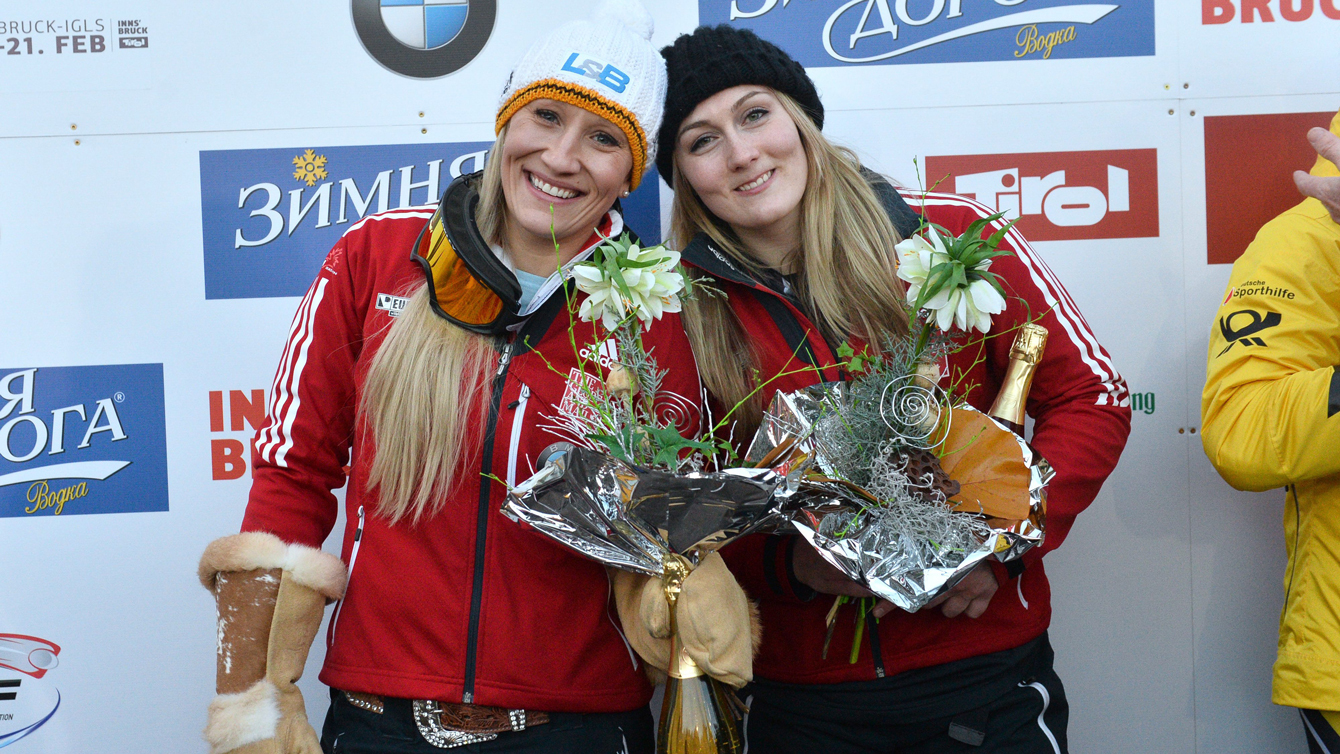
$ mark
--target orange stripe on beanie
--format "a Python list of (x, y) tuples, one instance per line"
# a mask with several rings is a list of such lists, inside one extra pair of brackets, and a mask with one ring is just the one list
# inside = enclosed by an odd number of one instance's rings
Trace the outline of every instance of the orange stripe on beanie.
[(633, 163), (631, 189), (635, 189), (640, 182), (649, 161), (646, 133), (642, 129), (635, 115), (621, 105), (606, 99), (588, 88), (554, 79), (545, 79), (518, 91), (507, 101), (499, 112), (495, 124), (495, 133), (500, 131), (513, 115), (529, 103), (537, 99), (550, 99), (564, 102), (587, 110), (603, 117), (616, 125), (623, 133), (632, 151)]

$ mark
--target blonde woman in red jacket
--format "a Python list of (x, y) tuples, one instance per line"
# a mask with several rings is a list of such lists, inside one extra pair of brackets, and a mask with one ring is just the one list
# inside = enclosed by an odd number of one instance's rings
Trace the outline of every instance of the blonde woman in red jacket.
[[(257, 464), (242, 533), (211, 544), (201, 562), (201, 576), (220, 606), (218, 686), (206, 733), (214, 752), (427, 752), (469, 744), (471, 751), (651, 753), (650, 688), (608, 605), (609, 584), (604, 568), (502, 517), (505, 487), (532, 474), (542, 449), (560, 439), (544, 427), (581, 383), (607, 378), (605, 364), (583, 374), (570, 334), (565, 272), (604, 236), (616, 237), (626, 229), (615, 202), (637, 186), (654, 154), (665, 83), (664, 63), (650, 45), (651, 19), (634, 1), (626, 0), (592, 19), (563, 26), (526, 53), (508, 81), (496, 119), (497, 140), (482, 175), (464, 176), (449, 186), (440, 205), (393, 210), (362, 219), (335, 245), (298, 310), (276, 378), (266, 422), (256, 437)], [(658, 403), (657, 410), (686, 430), (698, 430), (700, 386), (678, 316), (667, 314), (643, 336), (668, 371), (664, 389), (685, 398)], [(335, 601), (320, 679), (332, 689), (320, 745), (295, 685), (328, 601)], [(346, 485), (341, 558), (319, 551), (338, 516), (336, 489)], [(590, 324), (574, 322), (577, 342), (607, 355)], [(407, 296), (403, 310), (379, 302)]]
[[(1001, 246), (1014, 254), (994, 260), (990, 270), (1002, 277), (1009, 302), (992, 323), (992, 335), (1035, 317), (1052, 333), (1026, 408), (1035, 421), (1031, 442), (1058, 472), (1050, 487), (1046, 542), (1009, 567), (993, 562), (969, 574), (947, 597), (914, 614), (883, 604), (873, 610), (877, 623), (850, 664), (856, 605), (845, 606), (823, 660), (829, 594), (866, 595), (795, 536), (748, 537), (726, 551), (726, 560), (745, 589), (761, 603), (763, 633), (746, 733), (751, 750), (763, 752), (1065, 752), (1067, 707), (1047, 639), (1051, 598), (1042, 558), (1062, 543), (1076, 515), (1093, 500), (1124, 446), (1131, 422), (1127, 387), (1059, 281), (1017, 231), (1010, 231)], [(872, 345), (909, 332), (893, 245), (916, 230), (920, 214), (957, 235), (991, 211), (960, 196), (902, 191), (860, 167), (853, 154), (830, 145), (821, 132), (824, 109), (802, 67), (775, 46), (746, 31), (726, 26), (700, 28), (661, 51), (668, 63), (669, 85), (658, 166), (674, 184), (673, 234), (694, 274), (712, 278), (727, 298), (699, 297), (684, 313), (700, 371), (715, 399), (727, 407), (746, 397), (756, 380), (787, 372), (750, 401), (734, 436), (748, 438), (771, 394), (842, 377), (835, 348), (843, 341)], [(975, 336), (950, 360), (944, 375), (966, 373), (967, 400), (982, 410), (991, 406), (1006, 368), (1010, 339)]]

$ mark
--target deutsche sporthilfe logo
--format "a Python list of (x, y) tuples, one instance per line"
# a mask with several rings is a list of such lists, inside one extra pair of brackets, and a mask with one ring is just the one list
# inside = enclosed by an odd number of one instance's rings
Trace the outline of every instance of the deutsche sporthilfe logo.
[(436, 78), (455, 72), (473, 60), (483, 48), (492, 33), (496, 14), (496, 0), (352, 0), (353, 23), (358, 36), (368, 53), (386, 68), (403, 75), (416, 78)]

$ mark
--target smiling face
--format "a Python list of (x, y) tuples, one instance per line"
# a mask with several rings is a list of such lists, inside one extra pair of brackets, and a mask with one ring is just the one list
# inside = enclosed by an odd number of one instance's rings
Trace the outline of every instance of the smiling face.
[(501, 156), (503, 191), (508, 212), (505, 227), (505, 244), (519, 267), (526, 270), (525, 257), (548, 254), (547, 271), (553, 272), (553, 238), (557, 237), (564, 259), (576, 253), (618, 197), (629, 188), (633, 160), (629, 145), (621, 130), (608, 120), (577, 106), (549, 99), (539, 99), (526, 105), (510, 119)]
[(703, 101), (685, 119), (674, 146), (679, 175), (687, 180), (709, 211), (729, 224), (747, 244), (751, 237), (774, 237), (789, 234), (797, 236), (792, 243), (798, 243), (800, 205), (808, 180), (808, 161), (797, 127), (772, 90), (754, 84), (728, 88)]

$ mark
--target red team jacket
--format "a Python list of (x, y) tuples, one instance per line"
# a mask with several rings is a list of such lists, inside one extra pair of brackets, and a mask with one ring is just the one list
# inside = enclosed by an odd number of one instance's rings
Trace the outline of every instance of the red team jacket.
[[(377, 514), (377, 495), (367, 489), (372, 450), (370, 430), (355, 418), (363, 380), (397, 308), (394, 300), (421, 285), (424, 273), (410, 259), (411, 247), (435, 209), (431, 206), (383, 212), (356, 223), (334, 247), (299, 308), (274, 383), (266, 420), (254, 441), (258, 460), (242, 530), (272, 532), (285, 541), (320, 547), (336, 522), (338, 502), (332, 491), (346, 485), (344, 466), (349, 463), (342, 556), (350, 571), (348, 591), (331, 618), (322, 681), (331, 687), (394, 697), (445, 700), (520, 709), (581, 712), (625, 711), (647, 704), (651, 691), (607, 604), (609, 585), (604, 568), (501, 515), (505, 487), (486, 478), (491, 473), (511, 483), (527, 479), (542, 448), (562, 439), (544, 427), (580, 377), (559, 290), (502, 349), (494, 376), (476, 405), (481, 437), (470, 464), (440, 512), (416, 525), (403, 521), (393, 526)], [(685, 426), (698, 430), (700, 386), (678, 315), (668, 314), (643, 336), (662, 366), (669, 369), (665, 389), (690, 399), (664, 410), (677, 410)], [(592, 326), (577, 322), (577, 345), (596, 343)], [(613, 340), (591, 347), (590, 361), (610, 355)], [(611, 212), (601, 230), (618, 234), (623, 220)]]
[[(802, 602), (792, 587), (778, 538), (748, 536), (722, 551), (731, 569), (748, 593), (760, 600), (764, 640), (754, 668), (758, 677), (789, 683), (831, 683), (872, 679), (1018, 647), (1045, 632), (1050, 620), (1050, 592), (1041, 557), (1062, 543), (1077, 514), (1090, 504), (1116, 464), (1131, 427), (1128, 388), (1060, 282), (1018, 232), (1011, 230), (1001, 245), (1015, 253), (993, 260), (990, 270), (1002, 276), (1009, 307), (993, 318), (991, 334), (1007, 331), (1038, 314), (1050, 334), (1043, 362), (1037, 370), (1026, 409), (1035, 420), (1031, 442), (1057, 473), (1049, 487), (1045, 541), (1023, 557), (1024, 571), (1015, 578), (1000, 564), (993, 565), (1001, 585), (985, 614), (977, 619), (947, 618), (932, 608), (915, 613), (893, 610), (863, 642), (856, 664), (849, 664), (855, 617), (850, 606), (841, 612), (826, 660), (821, 659), (831, 595)], [(805, 314), (783, 296), (750, 278), (701, 235), (684, 253), (683, 260), (715, 276), (750, 337), (763, 379), (810, 364), (821, 367), (825, 380), (840, 380), (834, 352)], [(974, 221), (993, 213), (978, 203), (950, 194), (922, 194), (900, 190), (901, 203), (886, 186), (885, 204), (905, 237), (916, 224), (910, 207), (958, 236)], [(950, 359), (951, 375), (968, 369), (966, 383), (979, 385), (966, 397), (973, 406), (986, 411), (997, 395), (1013, 337), (978, 338)], [(791, 391), (819, 381), (810, 369), (768, 383), (762, 396), (765, 407), (776, 391)], [(980, 352), (984, 362), (972, 366)]]

